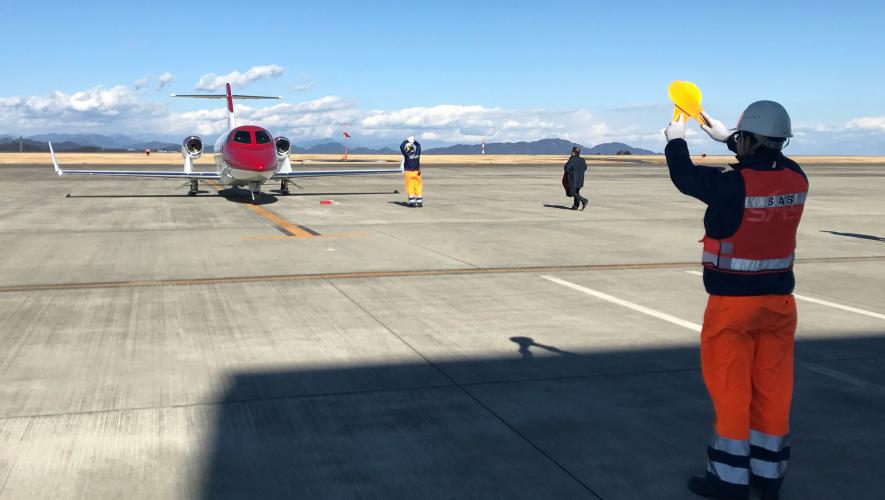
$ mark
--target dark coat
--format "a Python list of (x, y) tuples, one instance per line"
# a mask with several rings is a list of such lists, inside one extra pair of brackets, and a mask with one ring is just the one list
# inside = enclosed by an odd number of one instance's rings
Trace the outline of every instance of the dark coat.
[(579, 156), (571, 156), (564, 167), (565, 176), (568, 182), (567, 195), (571, 197), (575, 195), (575, 191), (583, 188), (585, 175), (587, 168), (586, 161)]

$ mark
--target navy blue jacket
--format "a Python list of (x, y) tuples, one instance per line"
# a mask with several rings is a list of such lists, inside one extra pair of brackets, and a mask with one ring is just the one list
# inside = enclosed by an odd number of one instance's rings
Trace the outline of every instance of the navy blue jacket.
[(409, 154), (406, 150), (407, 141), (403, 141), (399, 149), (405, 158), (404, 167), (405, 171), (420, 171), (420, 164), (421, 146), (419, 142), (414, 141), (415, 150)]
[[(771, 170), (773, 162), (775, 169), (790, 169), (807, 178), (798, 164), (779, 153), (766, 156), (740, 156), (738, 164), (732, 165), (733, 170), (723, 172), (720, 168), (693, 165), (686, 141), (682, 139), (675, 139), (668, 142), (665, 153), (671, 180), (680, 192), (698, 199), (708, 205), (704, 218), (704, 228), (709, 237), (717, 239), (728, 238), (736, 233), (743, 218), (745, 191), (744, 179), (739, 170), (747, 168), (758, 170)], [(746, 275), (721, 272), (704, 267), (704, 282), (707, 292), (714, 295), (737, 296), (766, 295), (770, 294), (785, 295), (793, 292), (795, 281), (792, 269), (782, 272), (757, 275)], [(729, 142), (729, 149), (734, 150), (734, 144)]]

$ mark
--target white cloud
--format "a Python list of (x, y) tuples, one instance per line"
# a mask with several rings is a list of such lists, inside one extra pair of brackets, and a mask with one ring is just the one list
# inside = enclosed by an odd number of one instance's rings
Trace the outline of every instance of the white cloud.
[[(509, 108), (454, 104), (396, 109), (361, 109), (355, 102), (333, 95), (297, 102), (278, 102), (272, 105), (250, 101), (235, 103), (240, 123), (259, 124), (269, 128), (272, 133), (286, 135), (296, 144), (308, 140), (340, 136), (344, 121), (348, 123), (356, 145), (397, 144), (404, 136), (413, 135), (423, 138), (427, 147), (457, 143), (502, 142), (526, 141), (556, 137), (590, 146), (605, 142), (620, 142), (661, 152), (666, 143), (656, 116), (649, 127), (632, 119), (601, 118), (587, 109), (562, 110)], [(7, 133), (78, 132), (180, 135), (197, 134), (209, 138), (225, 129), (227, 114), (222, 101), (194, 101), (192, 106), (205, 108), (186, 112), (171, 111), (166, 100), (154, 100), (128, 86), (119, 85), (110, 87), (98, 86), (74, 93), (56, 92), (41, 96), (0, 96), (0, 122)], [(797, 124), (794, 128), (794, 137), (788, 151), (793, 154), (885, 154), (884, 116), (856, 118), (840, 125), (822, 124)], [(728, 154), (722, 145), (711, 141), (694, 124), (686, 130), (693, 151)]]
[(174, 80), (174, 76), (168, 72), (166, 72), (158, 77), (157, 90), (162, 90)]
[(141, 126), (150, 128), (155, 126), (155, 121), (162, 118), (164, 109), (160, 104), (141, 101), (138, 95), (126, 86), (118, 85), (108, 88), (100, 86), (70, 94), (58, 91), (42, 96), (16, 97), (0, 99), (0, 121), (12, 130), (16, 130), (22, 133), (27, 132), (114, 131)]
[(878, 131), (885, 131), (885, 116), (880, 116), (876, 117), (863, 117), (852, 119), (846, 124), (846, 128), (851, 129), (856, 129)]
[(225, 83), (230, 83), (238, 88), (244, 88), (256, 81), (266, 79), (276, 78), (283, 74), (284, 70), (281, 66), (275, 65), (267, 65), (263, 66), (255, 66), (243, 73), (238, 71), (234, 71), (225, 75), (217, 75), (214, 73), (208, 73), (201, 76), (194, 88), (201, 90), (212, 91), (221, 89), (225, 87)]
[(148, 74), (149, 75), (146, 75), (140, 79), (136, 80), (133, 84), (134, 89), (136, 90), (140, 90), (146, 86), (147, 86), (149, 82), (152, 77)]
[(292, 90), (296, 92), (304, 92), (308, 91), (312, 89), (316, 86), (316, 81), (311, 80), (311, 81), (297, 83), (293, 85)]

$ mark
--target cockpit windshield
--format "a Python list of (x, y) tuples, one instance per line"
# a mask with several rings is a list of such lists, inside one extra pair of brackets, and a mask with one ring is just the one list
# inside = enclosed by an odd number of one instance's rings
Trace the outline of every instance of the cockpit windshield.
[(237, 143), (246, 144), (251, 144), (252, 142), (250, 133), (246, 130), (238, 130), (234, 132), (232, 140)]
[(273, 140), (266, 131), (262, 130), (257, 130), (255, 133), (255, 138), (256, 144), (264, 144), (269, 143)]

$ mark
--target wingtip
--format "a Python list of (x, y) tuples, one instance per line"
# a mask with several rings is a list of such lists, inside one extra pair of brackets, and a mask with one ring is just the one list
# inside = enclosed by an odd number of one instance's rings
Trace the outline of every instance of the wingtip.
[(55, 155), (54, 150), (50, 141), (48, 141), (48, 144), (53, 165), (55, 171), (59, 176), (63, 175), (63, 172), (58, 163)]

